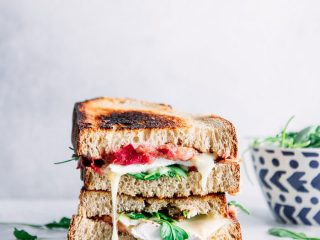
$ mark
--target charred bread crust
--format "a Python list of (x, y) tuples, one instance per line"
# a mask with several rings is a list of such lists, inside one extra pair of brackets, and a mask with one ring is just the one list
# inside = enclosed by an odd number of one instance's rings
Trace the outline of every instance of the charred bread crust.
[(151, 144), (160, 144), (171, 143), (188, 147), (192, 147), (202, 152), (217, 152), (218, 156), (222, 158), (236, 158), (238, 151), (236, 131), (233, 125), (228, 121), (216, 115), (204, 116), (196, 116), (189, 114), (181, 114), (174, 111), (170, 105), (153, 103), (131, 99), (101, 97), (76, 103), (74, 107), (73, 117), (72, 142), (77, 154), (90, 157), (91, 156), (99, 158), (104, 151), (109, 151), (121, 147), (121, 144), (127, 144), (131, 141), (140, 144), (147, 142)]
[(91, 99), (75, 103), (73, 113), (72, 122), (72, 144), (78, 155), (81, 155), (79, 147), (81, 143), (81, 139), (80, 134), (89, 130), (93, 131), (100, 130), (108, 130), (123, 131), (128, 130), (135, 131), (146, 129), (174, 129), (187, 127), (186, 123), (183, 118), (158, 113), (153, 111), (139, 110), (116, 110), (111, 108), (103, 110), (92, 119), (95, 124), (89, 121), (89, 114), (86, 112), (90, 103), (101, 100), (115, 103), (124, 103), (129, 101), (136, 102), (156, 107), (160, 110), (166, 112), (171, 112), (172, 108), (171, 105), (160, 103), (153, 103), (127, 98), (119, 98), (99, 97), (97, 98)]
[[(99, 97), (101, 98), (97, 98), (76, 103), (75, 106), (77, 116), (77, 123), (79, 127), (79, 130), (90, 129), (114, 129), (118, 131), (124, 130), (147, 129), (163, 129), (167, 128), (172, 129), (187, 126), (183, 118), (177, 117), (171, 115), (161, 114), (158, 113), (159, 110), (170, 113), (172, 109), (170, 105), (146, 102), (133, 99), (115, 98)], [(107, 101), (117, 103), (123, 103), (131, 101), (141, 103), (148, 105), (155, 106), (160, 109), (154, 109), (156, 111), (139, 109), (140, 110), (118, 110), (111, 108), (98, 108), (93, 120), (95, 124), (89, 121), (89, 115), (86, 111), (90, 108), (90, 104), (91, 104), (99, 100)]]
[(79, 123), (78, 119), (81, 117), (80, 115), (77, 111), (78, 107), (77, 106), (78, 102), (77, 104), (76, 102), (73, 110), (72, 119), (72, 125), (71, 140), (73, 147), (77, 153), (78, 148), (79, 136), (80, 131), (78, 121)]

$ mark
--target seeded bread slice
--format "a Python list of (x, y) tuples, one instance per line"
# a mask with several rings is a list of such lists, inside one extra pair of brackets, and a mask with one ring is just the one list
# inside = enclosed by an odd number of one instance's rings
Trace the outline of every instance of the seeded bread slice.
[[(203, 197), (197, 196), (191, 196), (187, 198), (168, 198), (164, 199), (154, 198), (133, 197), (125, 195), (118, 195), (117, 201), (118, 201), (118, 213), (133, 212), (147, 212), (151, 213), (165, 210), (169, 216), (179, 218), (185, 217), (189, 218), (198, 215), (211, 213), (218, 214), (225, 217), (227, 216), (226, 203), (226, 199), (224, 194), (211, 194)], [(110, 192), (102, 191), (90, 191), (82, 190), (80, 196), (79, 215), (84, 216), (89, 218), (92, 217), (112, 214), (112, 201)], [(182, 216), (184, 211), (186, 216)]]
[[(122, 176), (120, 181), (118, 193), (133, 196), (168, 198), (175, 197), (187, 197), (191, 195), (204, 195), (212, 193), (219, 193), (226, 192), (230, 194), (235, 194), (239, 191), (240, 183), (240, 165), (236, 162), (220, 162), (215, 165), (207, 182), (207, 191), (203, 191), (200, 183), (201, 179), (201, 173), (194, 171), (188, 172), (188, 177), (180, 179), (167, 177), (165, 176), (158, 179), (150, 181), (144, 180), (139, 180), (129, 175)], [(89, 168), (86, 168), (83, 174), (84, 186), (85, 190), (100, 190), (111, 191), (110, 181), (108, 179), (107, 172), (103, 168), (101, 175)]]
[[(112, 226), (102, 221), (98, 221), (79, 216), (73, 216), (71, 224), (69, 230), (67, 240), (99, 240), (103, 239), (107, 240), (111, 240), (112, 232)], [(232, 224), (226, 226), (220, 229), (212, 236), (211, 240), (242, 240), (240, 225), (238, 221), (234, 220)], [(119, 233), (119, 240), (137, 240), (133, 236), (128, 233)]]
[(76, 103), (74, 107), (73, 119), (72, 142), (77, 154), (81, 156), (96, 158), (101, 158), (102, 153), (116, 150), (123, 146), (128, 144), (157, 146), (169, 143), (182, 146), (194, 148), (202, 152), (209, 152), (216, 153), (218, 157), (225, 158), (236, 158), (238, 150), (237, 138), (234, 126), (228, 121), (215, 115), (193, 115), (174, 111), (170, 105), (153, 103), (131, 99), (101, 97)]

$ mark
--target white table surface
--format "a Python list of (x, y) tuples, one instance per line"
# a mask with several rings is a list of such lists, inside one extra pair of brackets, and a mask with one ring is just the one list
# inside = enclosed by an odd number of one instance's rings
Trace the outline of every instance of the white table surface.
[[(0, 200), (0, 222), (23, 222), (39, 224), (43, 224), (54, 220), (58, 220), (62, 217), (65, 216), (69, 217), (76, 212), (78, 202), (75, 198), (74, 200)], [(239, 219), (241, 223), (243, 234), (243, 239), (265, 239), (267, 240), (278, 239), (267, 235), (267, 231), (270, 227), (281, 226), (274, 222), (272, 217), (263, 200), (262, 196), (251, 198), (242, 194), (237, 199), (242, 201), (246, 200), (247, 204), (251, 211), (250, 217), (239, 213)], [(31, 233), (47, 239), (65, 239), (66, 235), (66, 231), (62, 230), (40, 230), (28, 227), (17, 226), (16, 227), (25, 229)], [(0, 223), (0, 240), (14, 239), (12, 233), (14, 225), (10, 226), (6, 226)], [(320, 228), (316, 227), (311, 228), (307, 227), (284, 226), (299, 231), (303, 231), (313, 236), (319, 236)]]

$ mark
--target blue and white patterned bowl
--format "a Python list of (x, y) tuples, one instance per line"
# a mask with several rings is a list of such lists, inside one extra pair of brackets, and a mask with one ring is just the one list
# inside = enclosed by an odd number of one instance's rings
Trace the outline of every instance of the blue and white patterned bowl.
[(277, 220), (283, 223), (309, 225), (320, 225), (320, 149), (288, 149), (273, 147), (260, 147), (250, 149), (254, 167), (266, 200), (270, 208)]

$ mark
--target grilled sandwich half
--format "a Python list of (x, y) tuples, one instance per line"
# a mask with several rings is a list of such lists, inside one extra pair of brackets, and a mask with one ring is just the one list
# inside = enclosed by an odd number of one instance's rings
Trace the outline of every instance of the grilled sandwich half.
[(74, 104), (72, 141), (84, 184), (80, 197), (79, 214), (74, 216), (68, 235), (69, 240), (86, 239), (170, 239), (174, 240), (193, 239), (241, 239), (240, 225), (234, 217), (228, 213), (224, 193), (234, 194), (239, 191), (240, 167), (237, 158), (238, 145), (234, 126), (228, 121), (215, 115), (195, 115), (174, 111), (171, 106), (129, 99), (102, 97)]

